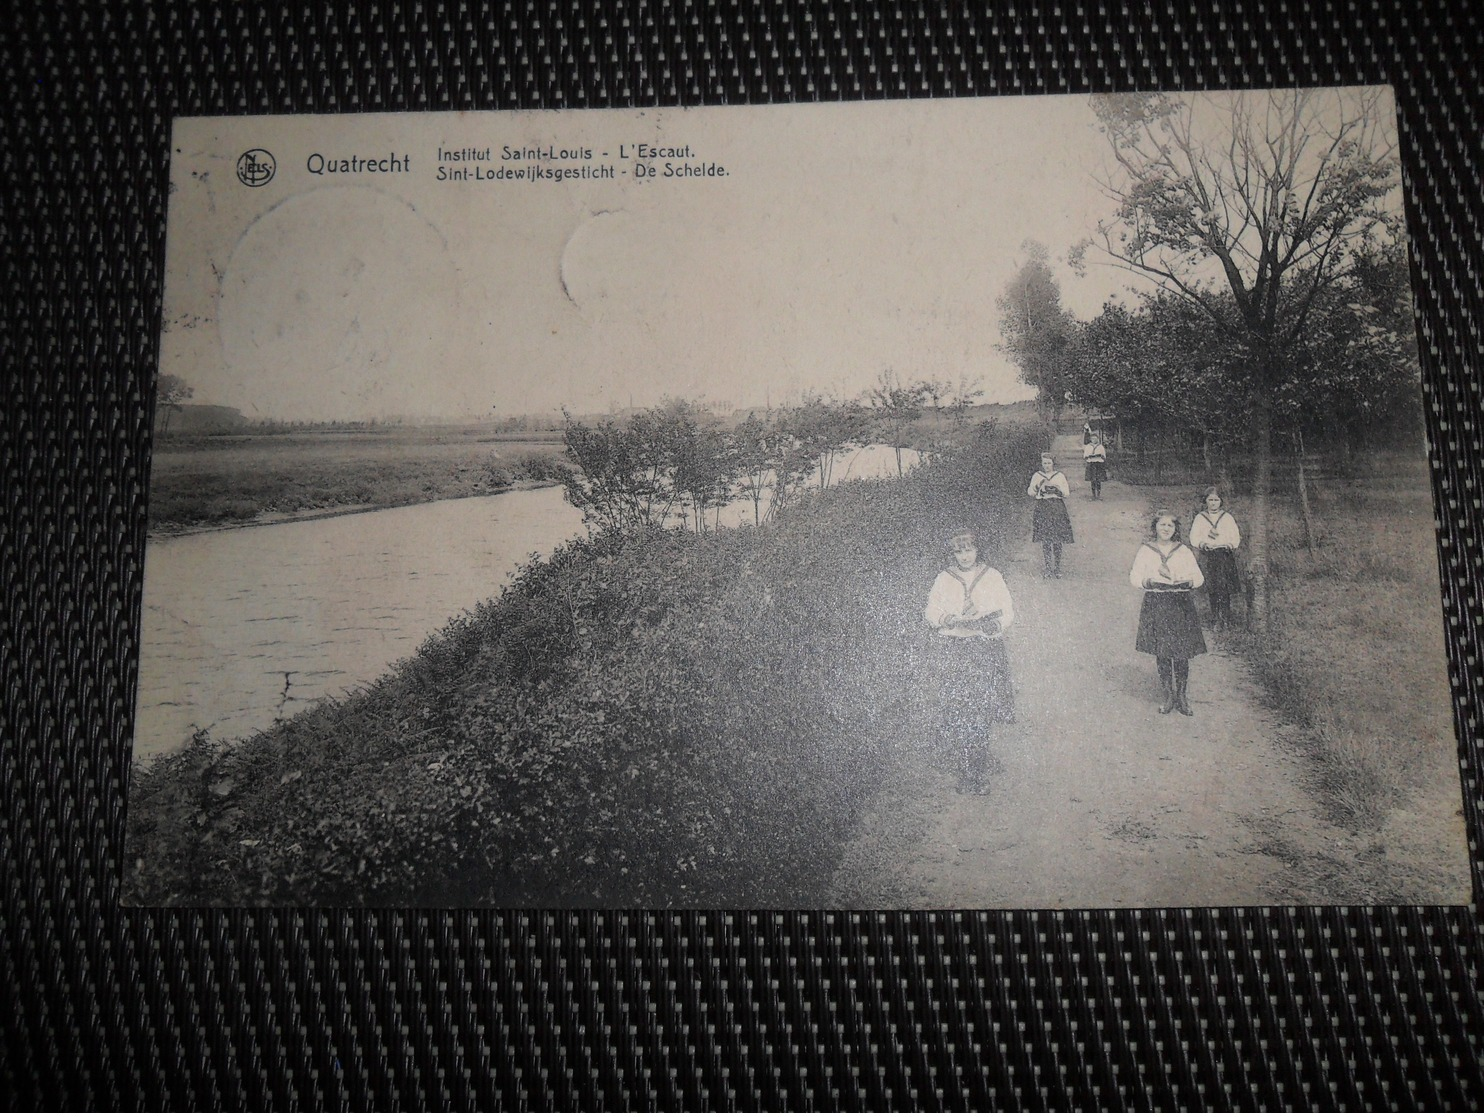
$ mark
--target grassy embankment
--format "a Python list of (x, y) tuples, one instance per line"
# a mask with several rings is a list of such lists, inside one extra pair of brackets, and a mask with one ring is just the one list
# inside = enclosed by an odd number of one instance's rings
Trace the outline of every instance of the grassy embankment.
[(1019, 526), (1023, 461), (1034, 452), (1035, 435), (1011, 430), (981, 437), (971, 449), (902, 479), (850, 482), (816, 494), (769, 526), (706, 535), (653, 531), (579, 541), (526, 568), (502, 596), (455, 620), (388, 676), (348, 699), (323, 704), (248, 740), (224, 745), (204, 740), (135, 773), (129, 801), (129, 896), (140, 903), (263, 904), (295, 903), (586, 906), (809, 906), (821, 898), (860, 808), (890, 776), (899, 747), (927, 733), (920, 612), (927, 587), (944, 559), (942, 536), (951, 522), (970, 521), (984, 531), (986, 558), (995, 558), (1007, 520)]
[(163, 440), (154, 453), (149, 498), (150, 532), (170, 533), (345, 510), (390, 507), (450, 498), (494, 494), (520, 484), (551, 480), (551, 464), (563, 454), (559, 433), (545, 439), (492, 437), (475, 430), (452, 428), (410, 428), (403, 430), (347, 433), (324, 432), (200, 436)]
[[(1224, 638), (1248, 659), (1272, 707), (1300, 730), (1320, 794), (1339, 820), (1355, 826), (1373, 826), (1419, 793), (1445, 796), (1457, 777), (1455, 733), (1441, 629), (1441, 605), (1431, 493), (1426, 465), (1419, 456), (1398, 454), (1367, 464), (1362, 472), (1317, 483), (1310, 490), (1316, 528), (1315, 552), (1309, 553), (1296, 492), (1279, 490), (1272, 501), (1269, 565), (1271, 590), (1270, 630), (1264, 638), (1241, 634)], [(1195, 486), (1155, 489), (1151, 500), (1183, 509), (1187, 520), (1199, 500)], [(1241, 524), (1248, 500), (1239, 491), (1230, 505)]]

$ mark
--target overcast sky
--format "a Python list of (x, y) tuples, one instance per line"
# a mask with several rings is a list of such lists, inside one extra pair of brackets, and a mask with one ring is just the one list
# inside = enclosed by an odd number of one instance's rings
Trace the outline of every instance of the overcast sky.
[[(1085, 97), (1029, 97), (680, 110), (340, 116), (179, 121), (175, 135), (162, 368), (192, 384), (195, 403), (227, 404), (255, 417), (338, 419), (409, 415), (479, 415), (598, 410), (680, 396), (750, 408), (820, 391), (855, 396), (887, 369), (904, 379), (978, 380), (991, 401), (1010, 401), (1030, 394), (1000, 352), (995, 303), (1034, 238), (1051, 248), (1068, 309), (1085, 318), (1128, 286), (1125, 274), (1100, 266), (1079, 279), (1064, 265), (1064, 253), (1112, 211), (1092, 180), (1107, 151)], [(460, 164), (489, 172), (534, 164), (500, 159), (503, 147), (592, 148), (593, 158), (542, 163), (550, 167), (616, 166), (614, 180), (438, 182), (439, 150), (491, 148), (491, 161)], [(721, 164), (727, 176), (636, 181), (621, 154), (640, 142), (692, 149), (686, 164)], [(314, 157), (406, 157), (408, 172), (309, 173)], [(237, 157), (251, 148), (272, 151), (278, 169), (267, 186), (245, 187), (236, 176)]]

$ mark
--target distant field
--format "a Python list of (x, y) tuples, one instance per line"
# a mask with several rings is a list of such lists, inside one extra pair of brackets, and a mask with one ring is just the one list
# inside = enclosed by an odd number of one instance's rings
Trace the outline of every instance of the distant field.
[(168, 533), (358, 508), (389, 507), (441, 499), (498, 493), (517, 485), (551, 480), (550, 465), (563, 454), (560, 432), (496, 433), (477, 428), (417, 428), (354, 432), (308, 432), (198, 436), (169, 440), (157, 445), (153, 459), (149, 501), (149, 530)]

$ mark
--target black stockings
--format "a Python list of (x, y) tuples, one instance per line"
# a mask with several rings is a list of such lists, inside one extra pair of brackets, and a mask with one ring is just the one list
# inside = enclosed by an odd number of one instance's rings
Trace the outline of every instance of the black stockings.
[(1185, 658), (1161, 657), (1156, 657), (1156, 663), (1165, 699), (1160, 709), (1160, 713), (1169, 713), (1172, 709), (1191, 717), (1192, 712), (1188, 704), (1187, 695), (1189, 660)]

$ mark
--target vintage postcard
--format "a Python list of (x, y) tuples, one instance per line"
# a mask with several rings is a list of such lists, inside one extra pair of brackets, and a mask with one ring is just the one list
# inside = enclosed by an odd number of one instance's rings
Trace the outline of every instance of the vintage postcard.
[(181, 119), (175, 122), (125, 889), (130, 904), (949, 909), (1469, 903), (1470, 882), (1390, 90), (1351, 89), (647, 110)]

